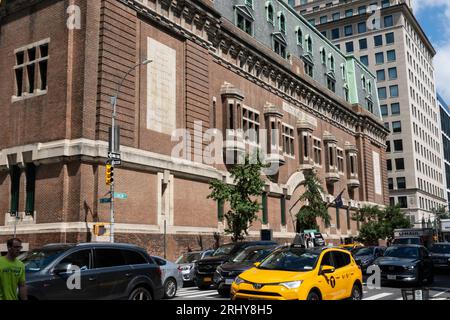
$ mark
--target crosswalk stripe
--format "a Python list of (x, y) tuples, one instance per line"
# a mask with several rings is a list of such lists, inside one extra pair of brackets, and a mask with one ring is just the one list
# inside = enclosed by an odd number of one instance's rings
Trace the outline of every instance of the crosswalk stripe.
[(216, 295), (219, 293), (215, 292), (208, 292), (210, 293), (195, 294), (189, 295), (185, 295), (181, 297), (185, 298), (191, 298), (204, 297), (209, 296)]
[(369, 297), (362, 299), (364, 300), (377, 300), (391, 295), (394, 293), (382, 293)]

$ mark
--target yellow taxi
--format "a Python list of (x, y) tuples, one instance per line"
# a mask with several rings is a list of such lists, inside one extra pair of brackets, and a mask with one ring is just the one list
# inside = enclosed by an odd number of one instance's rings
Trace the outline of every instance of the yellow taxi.
[(231, 300), (251, 299), (260, 300), (337, 300), (344, 299), (361, 300), (363, 295), (362, 286), (362, 273), (349, 251), (343, 249), (326, 247), (322, 248), (306, 248), (295, 245), (284, 247), (276, 250), (260, 263), (255, 264), (255, 267), (244, 272), (236, 278), (231, 288)]

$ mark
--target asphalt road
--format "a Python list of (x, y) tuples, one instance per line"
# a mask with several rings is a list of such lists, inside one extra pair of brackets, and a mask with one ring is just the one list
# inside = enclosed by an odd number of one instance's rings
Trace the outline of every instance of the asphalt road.
[[(402, 295), (402, 289), (408, 288), (407, 286), (400, 284), (388, 284), (383, 286), (379, 289), (368, 289), (366, 283), (364, 283), (363, 294), (363, 300), (403, 300)], [(229, 298), (220, 297), (216, 289), (212, 288), (208, 290), (200, 290), (194, 286), (188, 286), (179, 290), (174, 300), (229, 300)], [(450, 272), (440, 272), (435, 275), (435, 281), (429, 288), (429, 296), (431, 300), (450, 300)]]

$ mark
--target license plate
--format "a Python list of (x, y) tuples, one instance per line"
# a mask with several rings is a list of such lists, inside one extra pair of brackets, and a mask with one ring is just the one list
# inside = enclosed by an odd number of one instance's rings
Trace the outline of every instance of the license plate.
[(210, 277), (206, 277), (202, 279), (204, 280), (202, 281), (207, 282), (212, 282), (212, 278)]
[(387, 275), (387, 279), (390, 280), (396, 280), (396, 276), (394, 275)]
[(225, 282), (226, 285), (231, 285), (234, 281), (234, 279), (226, 279)]

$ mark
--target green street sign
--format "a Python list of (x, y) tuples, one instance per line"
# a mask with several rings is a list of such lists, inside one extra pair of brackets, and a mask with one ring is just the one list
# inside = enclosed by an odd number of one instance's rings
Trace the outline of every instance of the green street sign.
[(111, 198), (101, 198), (100, 201), (100, 203), (110, 203), (111, 202)]
[(114, 198), (119, 199), (127, 199), (128, 197), (126, 193), (114, 193)]

